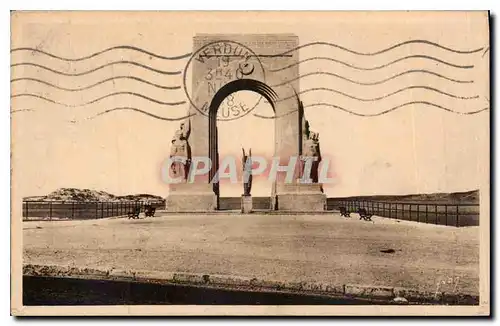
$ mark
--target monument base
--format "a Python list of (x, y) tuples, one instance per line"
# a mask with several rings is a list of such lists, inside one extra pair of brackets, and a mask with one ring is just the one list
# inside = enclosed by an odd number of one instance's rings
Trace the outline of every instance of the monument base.
[(180, 184), (170, 184), (170, 192), (166, 202), (166, 211), (171, 212), (201, 212), (214, 211), (218, 209), (217, 197), (213, 190), (213, 184), (178, 183)]
[(248, 196), (242, 195), (241, 198), (241, 212), (245, 214), (251, 213), (253, 208), (253, 205), (252, 196)]
[(327, 206), (327, 197), (322, 191), (322, 185), (315, 183), (316, 184), (278, 184), (276, 191), (277, 210), (282, 211), (325, 211)]

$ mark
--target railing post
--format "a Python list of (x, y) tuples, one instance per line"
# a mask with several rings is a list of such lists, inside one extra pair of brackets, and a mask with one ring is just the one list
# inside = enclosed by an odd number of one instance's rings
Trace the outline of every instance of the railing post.
[(459, 219), (459, 206), (457, 203), (456, 208), (456, 227), (459, 227), (460, 226)]
[(75, 207), (74, 208), (75, 204), (75, 203), (76, 202), (72, 201), (72, 219), (74, 219), (74, 214), (75, 212), (74, 213)]
[(419, 214), (420, 208), (419, 210), (420, 204), (418, 204), (416, 205), (417, 209), (416, 211), (417, 217), (417, 222), (420, 222)]
[(428, 204), (426, 204), (425, 215), (425, 223), (428, 223)]
[(26, 205), (26, 219), (28, 219), (29, 215), (29, 203), (27, 200)]
[(436, 219), (435, 223), (436, 225), (439, 224), (438, 221), (438, 206), (436, 203), (435, 207), (435, 211)]
[(49, 204), (49, 219), (52, 220), (52, 201), (50, 201)]
[(99, 218), (98, 211), (98, 202), (94, 203), (96, 204), (96, 211), (95, 209), (96, 215), (96, 219)]
[(447, 207), (448, 207), (445, 203), (445, 225), (448, 226), (448, 220)]

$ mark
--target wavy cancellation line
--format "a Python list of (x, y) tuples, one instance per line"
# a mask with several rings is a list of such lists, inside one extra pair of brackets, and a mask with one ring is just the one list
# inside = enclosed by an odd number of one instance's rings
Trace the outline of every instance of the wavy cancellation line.
[(53, 100), (37, 94), (26, 93), (16, 94), (11, 96), (11, 98), (24, 97), (30, 97), (40, 99), (56, 104), (68, 107), (79, 107), (89, 105), (110, 97), (122, 95), (129, 95), (139, 97), (149, 101), (157, 104), (173, 106), (185, 104), (187, 101), (170, 102), (166, 102), (154, 99), (139, 93), (131, 92), (125, 91), (127, 92), (114, 92), (85, 103), (74, 105), (64, 103)]
[[(405, 45), (414, 44), (421, 44), (433, 46), (453, 53), (462, 54), (472, 54), (482, 51), (484, 47), (466, 50), (458, 50), (427, 40), (416, 39), (401, 42), (381, 50), (373, 52), (359, 52), (337, 44), (328, 42), (320, 42), (322, 41), (307, 43), (299, 46), (295, 48), (276, 55), (270, 55), (273, 56), (280, 56), (291, 53), (300, 49), (316, 45), (324, 45), (340, 49), (356, 55), (371, 56), (381, 54)], [(12, 49), (11, 53), (22, 51), (28, 51), (41, 53), (50, 57), (70, 62), (81, 61), (95, 57), (110, 51), (123, 49), (140, 52), (156, 58), (167, 60), (177, 60), (187, 58), (193, 54), (191, 53), (186, 53), (182, 55), (174, 56), (163, 56), (132, 45), (120, 45), (107, 48), (89, 55), (77, 58), (67, 58), (60, 56), (32, 47), (23, 47)]]
[(385, 79), (373, 82), (364, 82), (358, 81), (344, 77), (335, 73), (329, 72), (325, 72), (319, 71), (307, 73), (283, 82), (270, 86), (275, 87), (279, 87), (290, 83), (301, 78), (314, 75), (326, 75), (333, 76), (346, 81), (356, 84), (364, 86), (371, 86), (381, 84), (404, 75), (416, 73), (420, 73), (432, 75), (452, 82), (459, 83), (473, 83), (473, 80), (460, 80), (451, 78), (438, 73), (423, 69), (416, 69), (414, 70), (408, 70), (394, 75)]
[(384, 115), (386, 114), (411, 105), (424, 105), (432, 107), (452, 113), (463, 115), (473, 115), (484, 111), (489, 109), (488, 107), (474, 111), (464, 112), (456, 111), (442, 106), (431, 102), (423, 101), (411, 101), (391, 108), (377, 113), (370, 114), (366, 114), (355, 112), (333, 104), (329, 103), (322, 102), (309, 104), (304, 106), (304, 108), (309, 107), (322, 106), (326, 106), (334, 108), (350, 114), (362, 117), (372, 117)]
[(362, 67), (358, 66), (336, 59), (329, 57), (320, 57), (322, 56), (308, 58), (291, 64), (280, 68), (271, 69), (270, 72), (278, 72), (287, 69), (291, 68), (300, 64), (314, 60), (323, 60), (335, 62), (354, 69), (358, 70), (367, 71), (371, 71), (380, 69), (388, 67), (396, 63), (407, 60), (412, 59), (424, 59), (440, 63), (451, 67), (463, 69), (470, 69), (474, 67), (474, 65), (460, 65), (445, 61), (431, 56), (425, 55), (410, 55), (397, 59), (385, 64), (377, 66), (371, 67)]
[[(117, 107), (115, 108), (106, 110), (95, 115), (91, 117), (86, 118), (87, 120), (91, 120), (109, 113), (119, 111), (131, 111), (143, 114), (156, 119), (167, 121), (180, 121), (195, 115), (195, 113), (187, 115), (182, 117), (176, 118), (171, 118), (159, 116), (143, 110), (137, 108), (131, 107)], [(77, 121), (72, 121), (75, 122)]]
[(156, 58), (167, 60), (176, 60), (183, 59), (189, 57), (192, 53), (187, 53), (182, 55), (169, 57), (156, 54), (148, 51), (141, 48), (129, 45), (122, 45), (110, 47), (101, 51), (96, 52), (92, 54), (78, 58), (67, 58), (56, 55), (36, 48), (28, 47), (23, 47), (12, 49), (11, 53), (23, 51), (27, 51), (41, 53), (50, 57), (70, 62), (83, 61), (100, 55), (110, 51), (123, 49), (126, 50), (130, 50), (143, 53)]
[(37, 110), (31, 109), (14, 109), (16, 110), (11, 110), (11, 113), (22, 112), (33, 112)]
[[(376, 113), (370, 114), (366, 114), (360, 113), (338, 106), (334, 104), (324, 102), (312, 103), (304, 106), (304, 108), (320, 106), (324, 106), (331, 107), (346, 113), (357, 116), (362, 117), (375, 117), (384, 115), (397, 110), (401, 109), (410, 105), (424, 105), (439, 109), (447, 112), (456, 114), (461, 115), (474, 115), (490, 109), (488, 107), (474, 111), (464, 112), (456, 111), (442, 106), (431, 102), (423, 101), (412, 101), (398, 105), (386, 110)], [(265, 116), (258, 114), (252, 114), (256, 117), (264, 119), (278, 119), (298, 111), (298, 108), (280, 115), (270, 116)]]
[[(430, 106), (448, 112), (460, 115), (474, 115), (490, 109), (487, 107), (475, 111), (463, 112), (455, 111), (450, 109), (430, 102), (422, 101), (414, 101), (412, 102), (408, 102), (391, 108), (378, 113), (370, 114), (364, 114), (352, 111), (336, 105), (322, 102), (305, 105), (303, 108), (319, 106), (328, 106), (353, 115), (361, 117), (372, 117), (381, 116), (405, 107), (412, 105), (417, 105), (417, 104)], [(171, 118), (159, 116), (143, 110), (131, 107), (119, 107), (106, 110), (86, 119), (91, 120), (97, 117), (116, 111), (131, 111), (140, 113), (156, 119), (167, 121), (180, 121), (197, 114), (195, 113), (177, 118)], [(265, 116), (257, 114), (252, 114), (256, 117), (267, 119), (277, 119), (295, 112), (299, 110), (297, 109), (278, 116)], [(33, 109), (17, 109), (10, 112), (13, 113), (27, 111), (36, 111)]]
[(114, 77), (111, 77), (90, 85), (78, 88), (68, 88), (59, 86), (40, 79), (27, 77), (25, 78), (16, 78), (11, 80), (11, 83), (22, 81), (31, 81), (43, 84), (60, 90), (74, 92), (86, 90), (90, 89), (94, 87), (105, 83), (111, 81), (123, 79), (128, 79), (138, 81), (161, 89), (170, 90), (174, 90), (181, 89), (181, 86), (165, 86), (151, 82), (141, 78), (132, 76), (118, 76)]
[(81, 76), (86, 75), (109, 66), (123, 64), (137, 66), (160, 74), (167, 75), (180, 75), (182, 71), (165, 71), (153, 68), (143, 64), (132, 61), (117, 61), (108, 63), (87, 71), (76, 73), (69, 73), (61, 71), (56, 70), (39, 64), (27, 62), (16, 63), (11, 65), (12, 68), (20, 66), (31, 66), (53, 72), (60, 75), (69, 76)]
[(291, 111), (290, 111), (280, 115), (270, 116), (265, 116), (255, 113), (254, 112), (253, 116), (264, 119), (278, 119), (289, 115), (298, 111), (298, 109), (296, 109)]
[(459, 54), (471, 54), (476, 53), (481, 51), (485, 48), (483, 47), (475, 49), (465, 50), (456, 50), (428, 40), (415, 39), (402, 42), (395, 44), (389, 47), (378, 51), (372, 52), (362, 52), (356, 51), (334, 43), (326, 42), (320, 42), (322, 41), (308, 43), (278, 54), (272, 55), (276, 57), (291, 53), (300, 49), (316, 45), (323, 45), (332, 47), (340, 49), (356, 55), (365, 56), (371, 56), (381, 54), (392, 50), (405, 45), (414, 44), (423, 44), (428, 45), (442, 49), (451, 52)]
[[(409, 86), (387, 94), (379, 97), (369, 98), (362, 98), (354, 96), (344, 92), (339, 91), (335, 89), (324, 87), (318, 87), (306, 89), (298, 92), (299, 95), (315, 91), (328, 91), (334, 93), (356, 100), (364, 102), (378, 101), (405, 91), (415, 89), (421, 89), (441, 94), (452, 98), (464, 100), (468, 100), (475, 99), (479, 98), (479, 95), (471, 96), (460, 96), (445, 92), (435, 88), (427, 86)], [(290, 96), (278, 99), (278, 102), (296, 98), (296, 94)]]
[[(195, 113), (188, 115), (182, 117), (174, 118), (165, 117), (157, 115), (151, 113), (137, 108), (131, 107), (118, 107), (109, 109), (87, 118), (84, 120), (92, 120), (98, 117), (112, 112), (119, 111), (131, 111), (146, 115), (153, 118), (165, 121), (180, 121), (190, 117), (196, 114)], [(17, 109), (11, 111), (11, 113), (28, 112), (34, 112), (38, 110), (33, 109)], [(80, 122), (75, 120), (71, 120), (70, 123), (75, 123)]]

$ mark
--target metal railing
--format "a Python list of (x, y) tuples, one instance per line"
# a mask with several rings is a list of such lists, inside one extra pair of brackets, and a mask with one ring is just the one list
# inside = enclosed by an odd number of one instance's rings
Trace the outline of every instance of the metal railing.
[(439, 203), (411, 202), (379, 201), (348, 200), (333, 199), (328, 199), (328, 205), (329, 209), (339, 209), (339, 207), (345, 207), (348, 212), (356, 212), (360, 208), (364, 208), (369, 212), (375, 215), (389, 218), (435, 224), (460, 227), (461, 226), (472, 226), (479, 225), (479, 204), (451, 203), (447, 204)]
[(138, 207), (143, 211), (145, 203), (147, 203), (158, 209), (165, 207), (165, 201), (128, 201), (98, 202), (63, 201), (23, 201), (22, 206), (22, 212), (23, 220), (42, 220), (65, 219), (95, 219), (118, 216), (126, 215)]

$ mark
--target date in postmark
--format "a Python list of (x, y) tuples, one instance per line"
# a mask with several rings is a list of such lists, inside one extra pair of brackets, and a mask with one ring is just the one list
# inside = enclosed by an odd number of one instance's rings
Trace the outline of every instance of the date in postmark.
[[(239, 42), (224, 40), (207, 43), (192, 54), (185, 68), (183, 78), (184, 89), (191, 105), (201, 114), (208, 116), (209, 114), (210, 101), (221, 88), (232, 81), (247, 78), (265, 82), (265, 70), (257, 54), (249, 48)], [(262, 96), (255, 96), (245, 99), (241, 98), (238, 94), (230, 94), (223, 102), (220, 106), (217, 112), (217, 120), (232, 120), (243, 117), (252, 111), (260, 102)], [(191, 92), (189, 89), (188, 81), (192, 81), (192, 85)]]

